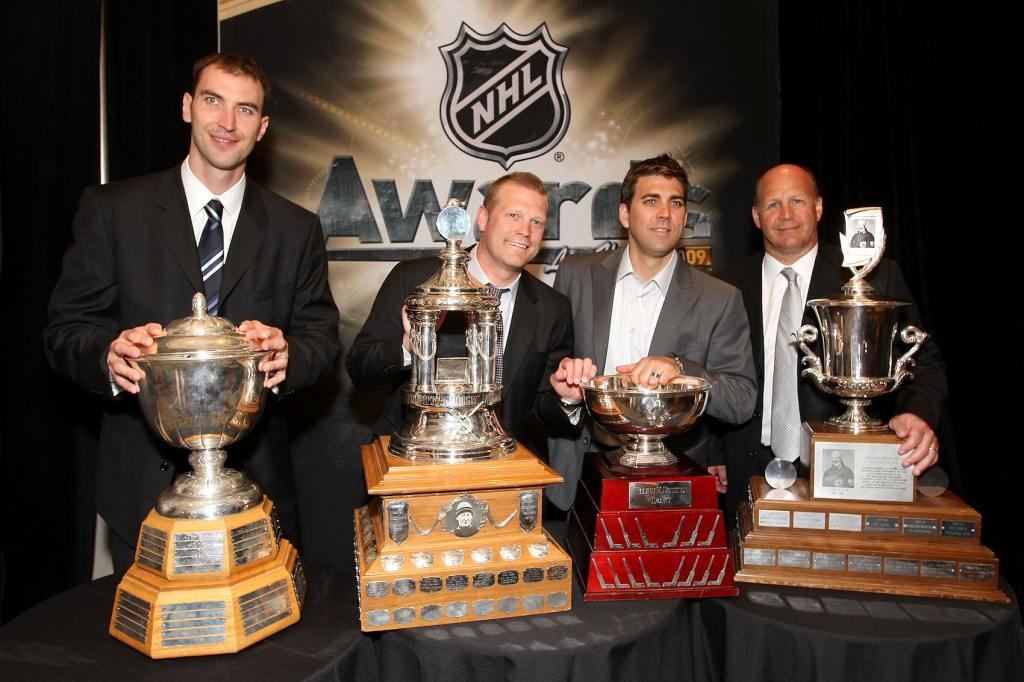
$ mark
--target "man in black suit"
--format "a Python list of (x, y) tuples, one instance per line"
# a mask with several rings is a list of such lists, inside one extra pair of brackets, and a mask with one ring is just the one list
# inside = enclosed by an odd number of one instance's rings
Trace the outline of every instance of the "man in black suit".
[[(772, 457), (772, 411), (776, 332), (787, 281), (785, 271), (793, 270), (802, 297), (803, 324), (814, 324), (813, 313), (803, 307), (807, 300), (835, 296), (852, 274), (843, 267), (840, 249), (819, 243), (817, 227), (824, 207), (813, 175), (803, 167), (785, 164), (770, 169), (759, 179), (752, 213), (755, 224), (762, 231), (764, 251), (724, 272), (721, 277), (741, 290), (749, 321), (758, 383), (757, 403), (752, 419), (739, 428), (725, 433), (712, 468), (727, 485), (726, 508), (730, 519), (747, 496), (747, 481), (752, 475), (762, 475)], [(913, 466), (915, 476), (935, 464), (938, 458), (938, 441), (934, 431), (947, 390), (942, 358), (933, 340), (928, 340), (915, 356), (914, 379), (907, 381), (894, 396), (873, 402), (873, 411), (894, 414), (888, 425), (904, 442), (899, 448), (903, 466)], [(799, 402), (798, 422), (787, 429), (799, 429), (799, 422), (824, 419), (839, 413), (838, 399), (819, 390), (810, 379), (797, 379), (797, 394), (782, 399)], [(894, 262), (884, 258), (867, 278), (874, 288), (874, 295), (913, 301), (899, 268)], [(903, 322), (923, 327), (915, 305), (910, 305)], [(791, 343), (787, 351), (798, 352)]]
[[(539, 178), (531, 173), (515, 172), (492, 182), (476, 215), (481, 235), (467, 267), (469, 274), (483, 284), (489, 283), (502, 290), (500, 307), (505, 335), (503, 366), (501, 422), (510, 435), (536, 449), (544, 442), (542, 429), (528, 427), (532, 417), (541, 417), (546, 423), (559, 424), (563, 418), (547, 379), (562, 358), (569, 354), (573, 346), (572, 319), (568, 300), (523, 269), (539, 251), (548, 211), (547, 193)], [(393, 389), (375, 426), (377, 434), (393, 434), (401, 424), (402, 405), (400, 386), (408, 380), (411, 369), (408, 321), (402, 308), (409, 294), (438, 270), (441, 262), (435, 257), (397, 263), (385, 280), (346, 360), (349, 374), (357, 386), (364, 389), (387, 385)], [(449, 313), (439, 329), (437, 357), (460, 357), (466, 354), (463, 316)]]
[[(259, 368), (268, 373), (265, 383), (279, 397), (318, 381), (331, 367), (338, 352), (338, 312), (329, 291), (323, 235), (317, 217), (244, 177), (247, 158), (270, 124), (262, 109), (270, 88), (264, 71), (248, 57), (215, 53), (195, 63), (193, 92), (183, 95), (182, 116), (192, 129), (188, 158), (179, 166), (157, 174), (85, 189), (74, 224), (75, 239), (64, 259), (63, 270), (50, 301), (50, 322), (44, 334), (49, 361), (56, 371), (104, 399), (97, 465), (97, 509), (112, 529), (111, 547), (116, 571), (124, 570), (131, 562), (140, 525), (159, 493), (169, 485), (177, 467), (186, 470), (184, 452), (167, 445), (147, 427), (132, 394), (138, 393), (141, 373), (128, 362), (150, 349), (168, 321), (190, 315), (192, 294), (205, 289), (211, 312), (239, 323), (239, 331), (274, 353)], [(252, 433), (229, 451), (230, 460), (240, 462), (275, 503), (285, 536), (298, 541), (296, 505), (288, 438), (283, 416), (276, 414), (276, 398), (269, 396), (263, 417)], [(201, 264), (199, 242), (215, 238), (221, 253)]]

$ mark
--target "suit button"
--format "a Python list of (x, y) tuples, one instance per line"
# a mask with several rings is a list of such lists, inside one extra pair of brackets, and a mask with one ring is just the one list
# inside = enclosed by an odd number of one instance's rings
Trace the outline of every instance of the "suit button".
[(755, 411), (752, 416), (754, 418), (761, 418), (762, 416), (762, 412), (758, 411)]
[(168, 471), (170, 467), (169, 463), (165, 461), (166, 462), (161, 462), (160, 466), (160, 470), (163, 471)]
[(751, 450), (747, 453), (749, 457), (755, 457), (759, 454), (757, 449), (752, 449), (754, 450)]

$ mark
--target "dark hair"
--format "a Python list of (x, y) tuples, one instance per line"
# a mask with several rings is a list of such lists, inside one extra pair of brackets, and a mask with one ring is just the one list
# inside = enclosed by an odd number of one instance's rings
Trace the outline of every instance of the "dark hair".
[(800, 164), (785, 163), (773, 166), (762, 173), (755, 182), (754, 193), (752, 205), (756, 209), (758, 205), (758, 198), (759, 186), (764, 177), (773, 170), (782, 166), (791, 166), (800, 169), (808, 175), (811, 181), (814, 197), (819, 197), (820, 195), (818, 184), (815, 175), (811, 169)]
[(630, 205), (634, 195), (637, 183), (640, 177), (655, 175), (679, 180), (682, 184), (684, 198), (689, 185), (687, 173), (677, 161), (667, 154), (662, 154), (656, 157), (643, 160), (633, 165), (627, 173), (622, 184), (620, 197), (623, 204)]
[(491, 208), (500, 188), (507, 184), (515, 184), (534, 191), (547, 198), (547, 191), (539, 177), (532, 173), (523, 171), (509, 173), (497, 179), (490, 184), (484, 196), (483, 205), (489, 209)]
[(198, 84), (202, 73), (207, 67), (214, 66), (231, 75), (247, 77), (259, 83), (263, 92), (263, 104), (261, 108), (265, 108), (271, 92), (271, 85), (266, 73), (254, 60), (244, 55), (233, 53), (214, 53), (203, 57), (196, 61), (193, 66), (193, 95)]

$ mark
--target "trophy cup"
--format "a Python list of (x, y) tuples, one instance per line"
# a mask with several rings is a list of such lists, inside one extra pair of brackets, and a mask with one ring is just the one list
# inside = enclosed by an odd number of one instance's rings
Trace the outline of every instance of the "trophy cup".
[[(441, 269), (406, 298), (412, 360), (411, 378), (404, 391), (405, 414), (399, 430), (393, 437), (382, 436), (361, 448), (368, 492), (377, 498), (354, 511), (356, 558), (361, 627), (366, 632), (564, 611), (571, 607), (570, 559), (542, 528), (541, 500), (544, 486), (564, 480), (505, 432), (494, 410), (501, 399), (501, 386), (496, 380), (499, 300), (466, 273), (467, 254), (460, 244), (472, 225), (468, 214), (454, 198), (438, 216), (437, 229), (447, 242), (439, 256)], [(465, 317), (465, 357), (439, 357), (437, 326), (443, 314)]]
[(585, 404), (594, 421), (609, 432), (627, 438), (624, 446), (607, 453), (588, 453), (570, 517), (567, 542), (588, 601), (601, 600), (735, 596), (738, 592), (733, 581), (733, 567), (713, 477), (685, 456), (678, 457), (667, 449), (661, 439), (684, 432), (704, 413), (711, 383), (698, 377), (680, 376), (664, 385), (653, 387), (636, 386), (624, 375), (606, 375), (583, 381)]
[[(739, 510), (739, 526), (733, 539), (738, 559), (737, 581), (1001, 601), (1008, 599), (998, 588), (998, 558), (980, 543), (980, 515), (950, 491), (917, 499), (912, 468), (900, 466), (899, 439), (885, 424), (868, 416), (865, 409), (873, 398), (896, 390), (911, 374), (914, 355), (928, 335), (909, 324), (898, 335), (911, 348), (897, 358), (893, 349), (901, 310), (909, 302), (871, 297), (872, 286), (863, 279), (880, 261), (886, 240), (880, 207), (846, 210), (847, 232), (841, 236), (845, 265), (855, 273), (839, 297), (807, 301), (816, 314), (820, 329), (806, 324), (795, 333), (807, 367), (804, 371), (823, 391), (840, 397), (847, 411), (824, 422), (803, 423), (801, 459), (810, 465), (810, 479), (786, 480), (792, 487), (779, 486), (770, 473), (750, 479), (750, 501)], [(823, 361), (808, 346), (821, 338)]]
[(156, 340), (156, 351), (134, 360), (144, 373), (138, 397), (148, 425), (168, 443), (189, 450), (192, 472), (182, 474), (162, 493), (141, 526), (135, 561), (119, 584), (109, 628), (109, 634), (153, 658), (163, 658), (236, 652), (298, 621), (305, 592), (305, 577), (295, 548), (280, 533), (272, 502), (241, 472), (224, 467), (225, 447), (243, 437), (260, 418), (265, 390), (258, 364), (272, 353), (255, 347), (225, 319), (207, 316), (205, 295), (196, 293), (192, 302), (193, 316), (169, 323), (166, 335)]

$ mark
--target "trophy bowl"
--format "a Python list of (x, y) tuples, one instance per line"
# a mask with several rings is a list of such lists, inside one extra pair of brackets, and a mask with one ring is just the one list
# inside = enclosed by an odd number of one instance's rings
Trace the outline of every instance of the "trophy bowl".
[(623, 466), (635, 468), (673, 466), (679, 461), (664, 445), (663, 438), (681, 433), (690, 427), (704, 412), (711, 384), (705, 379), (689, 376), (678, 376), (667, 383), (656, 387), (638, 386), (627, 375), (602, 375), (582, 382), (586, 406), (593, 419), (610, 433), (626, 436), (626, 444), (608, 455), (612, 461)]
[(176, 518), (215, 518), (247, 510), (262, 503), (262, 491), (241, 472), (223, 467), (227, 455), (224, 448), (242, 438), (258, 421), (265, 398), (264, 375), (258, 369), (260, 363), (273, 352), (260, 349), (236, 331), (228, 320), (207, 316), (205, 296), (198, 292), (193, 299), (193, 316), (172, 322), (167, 328), (167, 335), (156, 340), (156, 350), (133, 361), (144, 374), (138, 396), (142, 411), (150, 427), (171, 445), (190, 450), (189, 461), (194, 470), (178, 477), (170, 488), (162, 492), (155, 507), (161, 515)]

